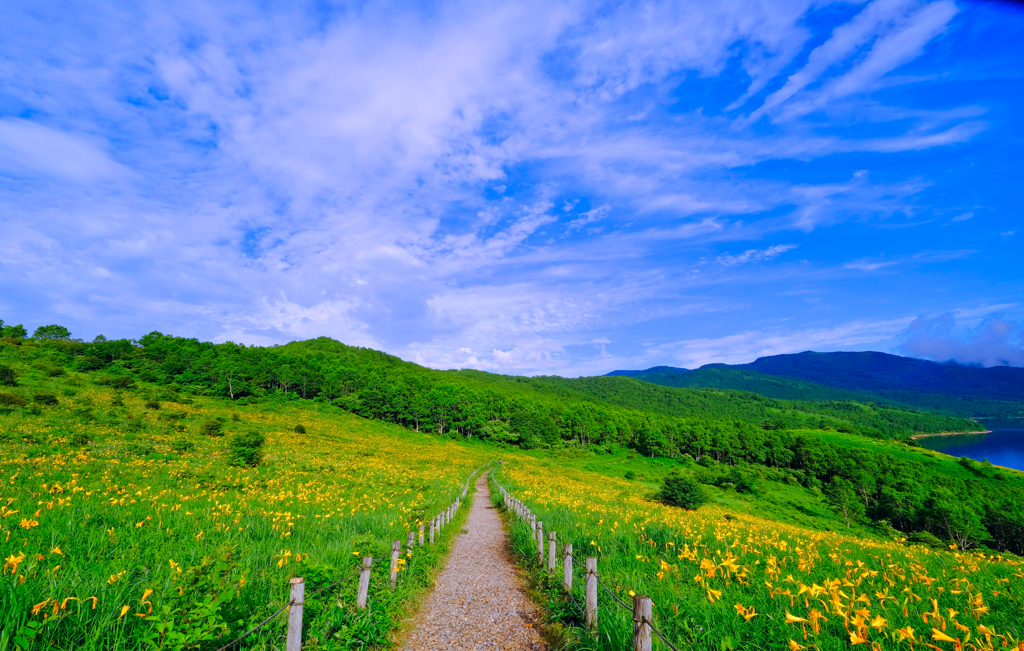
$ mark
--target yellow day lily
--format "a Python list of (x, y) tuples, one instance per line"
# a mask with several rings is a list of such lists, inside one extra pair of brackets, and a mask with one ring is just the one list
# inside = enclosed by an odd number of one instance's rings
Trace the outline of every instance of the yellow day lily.
[(130, 610), (130, 606), (126, 605), (124, 606), (123, 606), (121, 610), (118, 618), (119, 620)]
[(946, 634), (940, 630), (932, 627), (932, 639), (939, 641), (949, 642), (953, 642), (959, 644), (959, 640), (951, 637)]

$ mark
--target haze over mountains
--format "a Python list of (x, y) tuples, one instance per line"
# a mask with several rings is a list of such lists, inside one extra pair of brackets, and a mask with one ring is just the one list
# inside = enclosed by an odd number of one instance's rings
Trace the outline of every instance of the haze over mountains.
[(775, 399), (870, 401), (949, 411), (959, 415), (977, 417), (1014, 417), (1024, 414), (1024, 368), (1004, 366), (986, 368), (928, 361), (875, 352), (804, 352), (762, 357), (749, 364), (708, 364), (694, 370), (665, 366), (658, 366), (643, 370), (615, 370), (609, 376), (627, 376), (660, 385), (675, 387), (731, 389), (750, 391)]

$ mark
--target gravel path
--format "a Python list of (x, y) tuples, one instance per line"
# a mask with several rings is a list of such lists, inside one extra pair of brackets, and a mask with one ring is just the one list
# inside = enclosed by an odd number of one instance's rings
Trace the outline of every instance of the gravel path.
[(403, 647), (404, 651), (449, 650), (463, 650), (541, 651), (547, 648), (534, 626), (540, 615), (523, 588), (523, 582), (507, 551), (507, 537), (497, 513), (490, 503), (490, 493), (485, 474), (476, 482), (477, 492), (465, 526), (469, 533), (457, 536), (446, 567), (439, 577), (437, 585), (415, 621), (416, 628), (409, 635)]

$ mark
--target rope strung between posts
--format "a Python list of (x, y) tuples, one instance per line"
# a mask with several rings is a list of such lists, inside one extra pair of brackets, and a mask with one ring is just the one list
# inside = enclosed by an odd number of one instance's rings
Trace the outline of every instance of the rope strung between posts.
[(290, 600), (290, 601), (262, 622), (233, 641), (219, 648), (217, 651), (224, 651), (228, 649), (244, 639), (251, 634), (264, 626), (287, 609), (294, 604), (294, 600)]
[(307, 597), (311, 597), (316, 595), (340, 584), (344, 581), (360, 574), (361, 569), (356, 570), (345, 575), (340, 579), (329, 585), (321, 588), (306, 595)]
[(632, 612), (633, 608), (628, 605), (623, 601), (614, 593), (610, 590), (604, 582), (597, 575), (597, 581), (612, 598), (621, 605), (629, 611)]
[[(596, 573), (593, 573), (598, 583), (615, 601), (629, 612), (633, 612), (633, 608), (626, 603), (613, 592)], [(658, 635), (667, 646), (673, 651), (680, 651), (677, 647), (671, 643), (665, 634), (655, 627), (652, 621), (644, 617), (640, 622), (649, 626), (651, 630)], [(581, 613), (585, 612), (570, 590), (566, 594), (574, 605)], [(574, 565), (586, 571), (586, 567), (578, 561), (574, 554), (565, 554)], [(500, 484), (497, 485), (501, 488)]]
[(647, 618), (642, 618), (642, 623), (648, 624), (652, 630), (657, 634), (672, 651), (679, 651), (679, 649), (672, 644), (662, 632), (655, 627), (651, 621), (646, 619)]

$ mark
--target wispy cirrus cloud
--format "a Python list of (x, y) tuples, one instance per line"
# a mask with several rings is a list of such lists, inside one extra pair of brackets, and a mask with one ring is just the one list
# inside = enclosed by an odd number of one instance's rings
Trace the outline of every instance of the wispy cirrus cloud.
[[(899, 90), (912, 82), (894, 76), (946, 37), (962, 14), (950, 1), (878, 0), (823, 13), (819, 3), (800, 0), (753, 4), (729, 0), (712, 4), (464, 3), (337, 9), (323, 3), (137, 6), (114, 1), (79, 9), (45, 2), (31, 11), (12, 11), (3, 34), (0, 103), (0, 308), (25, 320), (68, 321), (75, 328), (131, 337), (154, 328), (192, 336), (269, 343), (322, 334), (412, 357), (424, 364), (532, 372), (573, 372), (645, 356), (623, 329), (655, 329), (663, 341), (680, 341), (679, 327), (760, 331), (722, 317), (752, 309), (745, 293), (768, 280), (813, 285), (837, 257), (817, 240), (840, 227), (861, 230), (927, 211), (935, 170), (909, 165), (894, 174), (887, 160), (968, 145), (1000, 125), (984, 103), (965, 99), (941, 108)], [(887, 258), (870, 242), (842, 253), (851, 276), (871, 266), (911, 267), (920, 244), (902, 241)], [(798, 245), (808, 264), (774, 271)], [(942, 64), (932, 64), (930, 79), (949, 76)], [(837, 310), (836, 323), (865, 320)], [(581, 351), (600, 338), (601, 354)], [(965, 256), (915, 262), (954, 263)], [(885, 102), (868, 95), (885, 88)]]

